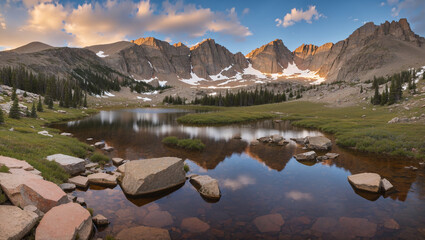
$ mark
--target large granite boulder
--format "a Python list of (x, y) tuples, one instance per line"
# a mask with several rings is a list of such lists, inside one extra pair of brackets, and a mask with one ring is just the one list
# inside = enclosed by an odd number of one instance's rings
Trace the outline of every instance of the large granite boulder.
[(213, 200), (219, 200), (221, 196), (220, 190), (219, 188), (218, 181), (206, 175), (200, 175), (202, 176), (197, 175), (199, 176), (194, 176), (189, 179), (192, 184), (204, 198), (210, 199)]
[(314, 151), (310, 151), (308, 152), (302, 153), (295, 155), (294, 156), (295, 159), (299, 161), (315, 161), (317, 156), (317, 155)]
[(6, 194), (11, 202), (16, 206), (24, 207), (28, 205), (33, 205), (43, 212), (47, 212), (48, 211), (55, 206), (65, 203), (69, 201), (66, 194), (60, 187), (53, 183), (39, 178), (40, 177), (36, 175), (32, 176), (28, 175), (19, 175), (4, 173), (0, 173), (0, 184), (3, 190)]
[(85, 160), (83, 159), (67, 155), (61, 154), (55, 154), (47, 157), (46, 159), (50, 161), (54, 161), (61, 165), (68, 173), (72, 175), (76, 175), (80, 173), (85, 171)]
[(173, 157), (165, 157), (161, 158), (156, 158), (141, 160), (131, 161), (125, 164), (124, 175), (121, 185), (124, 192), (129, 195), (140, 195), (152, 193), (164, 190), (183, 184), (186, 181), (184, 167), (184, 163), (182, 159)]
[(55, 239), (68, 240), (72, 240), (77, 239), (77, 235), (79, 240), (85, 240), (89, 239), (93, 226), (92, 219), (89, 212), (83, 207), (76, 203), (68, 203), (53, 208), (48, 212), (44, 216), (41, 221), (36, 230), (35, 239), (38, 240), (51, 240)]
[(371, 192), (378, 193), (380, 189), (381, 185), (381, 178), (379, 174), (373, 173), (359, 173), (361, 174), (356, 174), (348, 176), (348, 180), (355, 188), (366, 191)]
[(332, 143), (331, 140), (323, 136), (315, 136), (311, 137), (307, 137), (306, 140), (306, 146), (308, 149), (317, 150), (327, 150), (331, 148), (332, 147)]
[(23, 239), (23, 237), (27, 235), (36, 224), (39, 218), (37, 214), (33, 212), (20, 209), (19, 207), (6, 205), (0, 205), (0, 239), (13, 240), (18, 240)]
[(126, 240), (130, 239), (135, 240), (170, 240), (171, 238), (169, 234), (168, 230), (164, 229), (151, 227), (139, 226), (140, 227), (127, 228), (118, 233), (116, 237), (117, 240)]
[(96, 173), (94, 174), (90, 174), (88, 177), (88, 182), (91, 184), (103, 186), (109, 186), (113, 187), (117, 185), (117, 177), (116, 175), (112, 175), (105, 173)]

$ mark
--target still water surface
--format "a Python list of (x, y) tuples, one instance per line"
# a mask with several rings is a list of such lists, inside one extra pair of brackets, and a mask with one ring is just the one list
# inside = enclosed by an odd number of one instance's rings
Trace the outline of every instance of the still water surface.
[[(320, 132), (296, 128), (286, 122), (276, 123), (270, 120), (246, 124), (215, 127), (201, 127), (185, 126), (177, 123), (176, 118), (189, 113), (185, 110), (163, 109), (135, 109), (129, 110), (105, 111), (83, 120), (74, 121), (57, 127), (64, 131), (72, 133), (81, 140), (91, 137), (96, 141), (104, 141), (115, 149), (109, 156), (132, 160), (157, 157), (172, 156), (183, 158), (190, 167), (190, 174), (207, 174), (219, 181), (222, 197), (217, 203), (206, 202), (189, 182), (174, 191), (156, 197), (132, 199), (125, 196), (119, 186), (112, 189), (93, 187), (85, 191), (75, 191), (74, 195), (85, 198), (88, 207), (93, 208), (95, 213), (104, 215), (112, 222), (107, 228), (97, 229), (96, 237), (115, 235), (123, 229), (141, 225), (168, 228), (172, 239), (318, 239), (344, 239), (364, 237), (378, 239), (425, 239), (425, 172), (423, 168), (415, 171), (403, 167), (418, 164), (407, 159), (390, 159), (385, 157), (365, 155), (341, 149), (334, 144), (332, 151), (340, 154), (339, 159), (310, 164), (303, 164), (294, 159), (293, 155), (304, 151), (301, 146), (293, 142), (284, 147), (263, 145), (251, 146), (250, 141), (260, 137), (281, 134), (285, 139), (319, 135), (324, 135)], [(388, 196), (372, 195), (354, 191), (346, 176), (361, 172), (375, 172), (391, 181), (398, 191)], [(164, 146), (160, 141), (167, 136), (176, 136), (180, 138), (198, 138), (207, 145), (203, 152), (192, 152)], [(183, 219), (195, 217), (209, 224), (209, 229), (201, 233), (191, 232), (181, 225)], [(271, 214), (281, 214), (284, 223), (268, 222), (266, 217), (262, 222), (272, 232), (261, 232), (257, 226), (260, 220), (255, 218)], [(239, 134), (242, 139), (232, 139)]]

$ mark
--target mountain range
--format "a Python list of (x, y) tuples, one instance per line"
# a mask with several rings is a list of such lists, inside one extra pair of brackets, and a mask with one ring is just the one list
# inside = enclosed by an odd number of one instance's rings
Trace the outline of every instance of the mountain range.
[(310, 44), (304, 44), (292, 51), (287, 48), (281, 40), (277, 39), (254, 50), (245, 56), (240, 52), (234, 54), (212, 39), (207, 39), (189, 48), (181, 43), (171, 44), (151, 37), (141, 38), (131, 41), (123, 41), (110, 44), (99, 45), (82, 48), (54, 47), (38, 42), (34, 42), (12, 50), (0, 52), (0, 66), (25, 66), (33, 71), (54, 74), (60, 76), (66, 76), (79, 69), (88, 69), (96, 74), (118, 77), (123, 77), (158, 85), (196, 85), (200, 87), (237, 87), (267, 81), (300, 80), (319, 83), (323, 81), (363, 81), (376, 76), (388, 75), (408, 68), (425, 66), (425, 39), (415, 34), (405, 18), (398, 21), (386, 22), (380, 25), (372, 23), (367, 23), (353, 32), (349, 37), (336, 43), (327, 43), (321, 46), (317, 46)]

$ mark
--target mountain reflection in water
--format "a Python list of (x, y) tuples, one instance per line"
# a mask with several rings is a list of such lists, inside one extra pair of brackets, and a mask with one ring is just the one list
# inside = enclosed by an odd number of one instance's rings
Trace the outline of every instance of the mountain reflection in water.
[[(287, 122), (276, 123), (270, 120), (244, 124), (212, 127), (197, 127), (178, 124), (176, 119), (190, 111), (171, 109), (136, 109), (132, 110), (104, 111), (89, 118), (54, 126), (64, 131), (70, 132), (83, 141), (91, 136), (96, 141), (103, 140), (115, 149), (109, 156), (132, 160), (168, 156), (184, 158), (194, 174), (206, 174), (218, 180), (222, 194), (220, 201), (213, 203), (206, 202), (188, 182), (178, 188), (147, 198), (131, 198), (124, 195), (119, 186), (112, 189), (92, 187), (86, 191), (78, 191), (73, 194), (85, 198), (87, 205), (110, 220), (111, 224), (105, 228), (99, 229), (95, 237), (103, 237), (109, 234), (116, 235), (121, 229), (143, 225), (160, 227), (169, 229), (172, 239), (274, 239), (279, 237), (288, 238), (319, 238), (331, 239), (340, 237), (322, 226), (331, 223), (341, 228), (354, 218), (366, 219), (377, 226), (373, 238), (383, 239), (412, 237), (417, 239), (424, 235), (425, 211), (425, 178), (423, 169), (413, 171), (403, 167), (416, 164), (408, 159), (389, 158), (382, 156), (362, 154), (339, 148), (331, 136), (326, 136), (334, 141), (332, 151), (340, 154), (339, 158), (312, 164), (304, 164), (295, 160), (292, 155), (306, 151), (293, 142), (285, 146), (275, 146), (263, 144), (254, 146), (249, 143), (256, 138), (278, 134), (288, 139), (324, 134), (317, 131), (297, 128), (292, 126)], [(346, 176), (362, 172), (375, 172), (388, 179), (398, 191), (388, 196), (369, 194), (352, 189)], [(202, 152), (184, 150), (165, 146), (161, 142), (165, 136), (175, 136), (181, 138), (198, 138), (207, 146)], [(276, 232), (260, 232), (254, 220), (258, 217), (277, 213), (283, 217), (285, 224)], [(181, 223), (184, 218), (196, 217), (210, 225), (210, 229), (202, 233), (194, 233), (182, 228)], [(394, 219), (400, 226), (399, 230), (386, 229), (383, 224), (389, 219)], [(234, 139), (238, 135), (242, 139)]]

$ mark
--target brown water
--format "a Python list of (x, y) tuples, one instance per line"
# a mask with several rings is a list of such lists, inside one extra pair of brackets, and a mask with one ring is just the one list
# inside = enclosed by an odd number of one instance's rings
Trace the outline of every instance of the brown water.
[[(369, 237), (376, 239), (425, 239), (425, 171), (418, 164), (407, 159), (391, 159), (386, 157), (365, 155), (341, 149), (334, 144), (332, 151), (340, 154), (339, 159), (310, 164), (302, 164), (291, 156), (306, 150), (293, 142), (283, 147), (262, 145), (250, 146), (249, 142), (254, 139), (275, 134), (282, 134), (285, 138), (324, 135), (320, 132), (296, 128), (285, 122), (262, 121), (254, 123), (216, 127), (194, 127), (181, 125), (176, 122), (176, 118), (188, 113), (180, 110), (160, 109), (135, 109), (133, 110), (105, 111), (83, 120), (70, 122), (56, 127), (66, 132), (70, 132), (83, 141), (90, 136), (96, 141), (104, 141), (115, 148), (110, 156), (133, 160), (156, 157), (173, 156), (184, 158), (191, 169), (190, 173), (207, 174), (219, 181), (222, 197), (217, 203), (206, 202), (188, 181), (181, 187), (163, 195), (149, 198), (130, 199), (125, 196), (119, 186), (112, 189), (97, 187), (92, 187), (86, 191), (77, 191), (73, 194), (85, 198), (87, 206), (94, 209), (95, 214), (101, 214), (107, 217), (111, 223), (107, 228), (97, 229), (96, 237), (103, 237), (109, 234), (115, 235), (122, 229), (141, 225), (168, 228), (172, 239), (331, 239), (337, 238), (342, 239)], [(347, 180), (347, 176), (361, 172), (375, 172), (391, 181), (398, 192), (385, 196), (355, 192)], [(203, 152), (191, 152), (164, 146), (160, 141), (167, 136), (177, 136), (181, 138), (199, 138), (207, 145)], [(284, 224), (275, 232), (260, 232), (254, 222), (257, 217), (275, 213), (280, 214), (284, 220)], [(182, 219), (196, 217), (210, 225), (209, 230), (201, 233), (190, 232), (181, 226)], [(398, 223), (399, 229), (387, 228), (393, 220)], [(417, 171), (403, 168), (411, 165), (419, 167)], [(241, 140), (232, 139), (236, 135), (241, 135)]]

